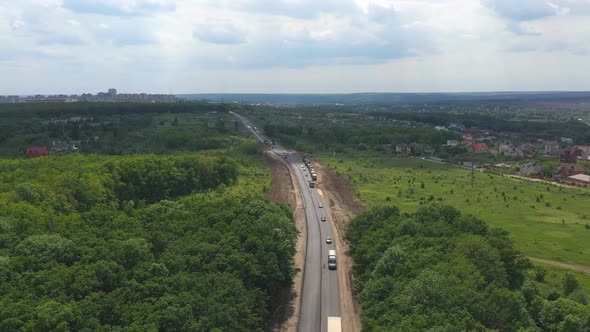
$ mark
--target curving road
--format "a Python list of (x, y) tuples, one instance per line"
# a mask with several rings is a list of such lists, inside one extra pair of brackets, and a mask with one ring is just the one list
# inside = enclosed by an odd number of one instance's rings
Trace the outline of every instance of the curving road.
[[(311, 176), (301, 160), (289, 155), (285, 160), (289, 166), (292, 174), (296, 177), (300, 190), (305, 210), (307, 227), (307, 245), (304, 271), (303, 288), (301, 296), (301, 310), (298, 330), (302, 332), (312, 332), (317, 331), (326, 332), (340, 332), (340, 301), (338, 273), (334, 270), (329, 270), (327, 264), (328, 250), (337, 250), (337, 258), (339, 253), (335, 245), (326, 243), (326, 237), (334, 238), (330, 219), (326, 210), (319, 207), (323, 202), (316, 188), (309, 188), (308, 181)], [(239, 119), (261, 143), (266, 139), (246, 118), (234, 112), (229, 112)], [(276, 144), (272, 150), (282, 158), (288, 152)], [(320, 217), (325, 217), (326, 221), (322, 222)]]

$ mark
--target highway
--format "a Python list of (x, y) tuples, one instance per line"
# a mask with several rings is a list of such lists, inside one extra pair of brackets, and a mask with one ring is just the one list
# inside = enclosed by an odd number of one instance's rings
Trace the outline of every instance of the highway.
[[(296, 177), (305, 211), (307, 228), (306, 255), (303, 280), (303, 288), (301, 296), (301, 307), (298, 330), (302, 332), (333, 332), (340, 331), (340, 301), (338, 271), (328, 269), (328, 250), (336, 250), (334, 243), (330, 244), (326, 243), (326, 237), (334, 238), (330, 218), (325, 208), (319, 206), (326, 206), (315, 188), (310, 188), (308, 182), (311, 175), (300, 158), (290, 155), (285, 160), (289, 166), (292, 174)], [(234, 112), (229, 112), (239, 119), (262, 144), (266, 138), (246, 118)], [(283, 148), (275, 144), (272, 150), (282, 158), (288, 152)], [(330, 317), (331, 326), (328, 331), (328, 317)], [(322, 222), (320, 217), (325, 217), (326, 221)], [(337, 250), (337, 257), (341, 254)]]

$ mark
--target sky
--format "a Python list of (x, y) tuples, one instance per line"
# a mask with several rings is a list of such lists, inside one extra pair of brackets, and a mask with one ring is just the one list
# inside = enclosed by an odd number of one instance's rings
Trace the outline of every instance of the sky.
[(324, 93), (391, 92), (551, 91), (590, 90), (590, 0), (220, 0), (0, 0), (0, 95), (20, 94), (95, 93), (115, 87), (121, 92), (176, 93)]

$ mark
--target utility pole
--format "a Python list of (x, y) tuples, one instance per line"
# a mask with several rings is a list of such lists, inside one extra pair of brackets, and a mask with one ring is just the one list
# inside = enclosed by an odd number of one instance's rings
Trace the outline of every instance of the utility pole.
[(471, 167), (471, 184), (473, 188), (474, 186), (474, 163), (472, 160)]

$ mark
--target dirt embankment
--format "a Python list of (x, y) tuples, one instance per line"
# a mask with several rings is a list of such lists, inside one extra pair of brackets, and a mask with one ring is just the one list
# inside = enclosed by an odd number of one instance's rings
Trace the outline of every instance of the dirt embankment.
[(272, 152), (266, 151), (265, 156), (269, 165), (271, 166), (271, 184), (267, 195), (271, 200), (288, 205), (294, 210), (297, 206), (297, 198), (295, 194), (295, 186), (292, 181), (289, 167)]
[(360, 315), (360, 305), (357, 294), (354, 291), (352, 269), (352, 259), (349, 253), (349, 248), (344, 240), (344, 236), (347, 226), (354, 217), (364, 210), (364, 205), (354, 194), (355, 190), (351, 183), (345, 178), (337, 175), (335, 170), (314, 162), (314, 166), (318, 174), (318, 189), (320, 194), (328, 203), (327, 210), (329, 211), (333, 227), (334, 239), (338, 253), (338, 263), (339, 283), (341, 299), (342, 332), (357, 332), (361, 330)]
[(290, 173), (290, 169), (282, 159), (270, 151), (266, 151), (265, 154), (268, 162), (271, 167), (271, 183), (268, 194), (269, 198), (274, 201), (289, 205), (293, 209), (295, 222), (299, 235), (297, 243), (297, 250), (294, 260), (294, 266), (296, 273), (293, 286), (289, 289), (285, 289), (278, 304), (274, 306), (272, 317), (272, 327), (273, 331), (278, 331), (297, 332), (300, 310), (302, 285), (303, 281), (305, 259), (306, 241), (307, 236), (305, 214), (299, 189)]

